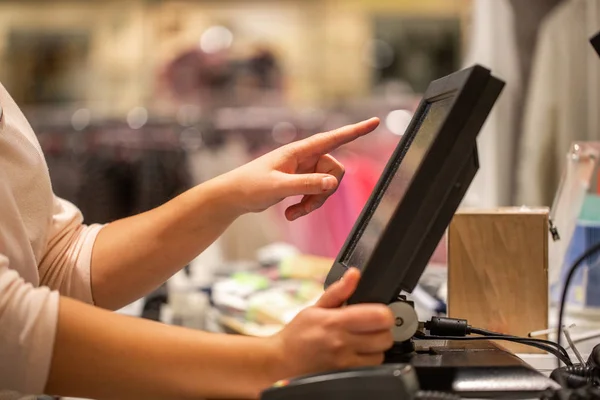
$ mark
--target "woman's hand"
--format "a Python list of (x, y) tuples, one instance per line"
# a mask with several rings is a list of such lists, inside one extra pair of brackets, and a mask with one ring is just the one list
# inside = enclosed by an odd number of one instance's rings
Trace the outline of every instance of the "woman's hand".
[(138, 399), (259, 398), (260, 393), (278, 380), (349, 367), (380, 364), (383, 359), (383, 352), (392, 345), (391, 329), (395, 320), (385, 305), (362, 304), (339, 308), (355, 289), (359, 278), (358, 270), (352, 269), (345, 275), (344, 279), (330, 286), (316, 305), (301, 312), (286, 328), (271, 338), (255, 338), (238, 335), (222, 335), (181, 328), (111, 313), (67, 298), (60, 298), (58, 318), (50, 368), (44, 393), (76, 398), (99, 399)]
[[(374, 130), (379, 124), (379, 119), (371, 119), (357, 124), (314, 136), (282, 147), (239, 168), (192, 188), (164, 205), (148, 212), (110, 223), (103, 228), (96, 239), (92, 256), (92, 276), (94, 299), (97, 305), (108, 308), (116, 309), (144, 296), (186, 265), (215, 241), (237, 217), (245, 213), (262, 211), (289, 196), (304, 195), (303, 200), (285, 210), (287, 218), (293, 220), (318, 208), (336, 189), (344, 173), (343, 166), (327, 153), (338, 147)], [(138, 265), (145, 265), (143, 269), (134, 267)]]
[(306, 374), (360, 366), (377, 365), (382, 363), (385, 351), (392, 347), (393, 341), (391, 330), (394, 325), (394, 317), (388, 307), (380, 304), (362, 304), (339, 308), (355, 290), (360, 277), (359, 271), (351, 268), (342, 279), (329, 287), (315, 306), (304, 310), (278, 334), (273, 338), (279, 347), (281, 356), (278, 373), (281, 378), (288, 378)]
[(329, 132), (318, 134), (306, 139), (283, 146), (223, 176), (229, 187), (234, 188), (235, 203), (244, 212), (260, 212), (288, 197), (303, 195), (302, 201), (286, 209), (286, 218), (292, 221), (317, 209), (335, 192), (344, 174), (344, 166), (328, 153), (343, 145), (373, 131), (379, 124), (377, 117)]

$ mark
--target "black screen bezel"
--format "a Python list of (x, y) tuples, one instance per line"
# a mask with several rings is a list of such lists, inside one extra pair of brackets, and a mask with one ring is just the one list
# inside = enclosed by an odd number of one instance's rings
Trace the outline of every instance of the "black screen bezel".
[[(424, 267), (420, 264), (414, 271), (410, 271), (412, 260), (417, 259), (423, 264), (424, 253), (434, 251), (431, 244), (434, 234), (439, 234), (436, 244), (441, 238), (440, 229), (453, 207), (444, 206), (444, 200), (453, 205), (456, 201), (456, 195), (464, 196), (465, 188), (454, 192), (454, 197), (449, 199), (455, 184), (463, 175), (468, 178), (467, 186), (474, 175), (472, 167), (466, 175), (463, 170), (473, 163), (474, 155), (477, 170), (476, 137), (504, 84), (492, 77), (488, 69), (477, 65), (432, 82), (425, 94), (412, 120), (385, 168), (383, 173), (348, 237), (326, 279), (326, 287), (340, 278), (347, 269), (344, 263), (369, 219), (417, 133), (429, 104), (454, 95), (454, 100), (431, 145), (414, 175), (394, 213), (362, 271), (362, 277), (357, 288), (347, 303), (383, 302), (388, 303), (396, 297), (400, 289), (411, 291), (416, 283), (415, 276), (420, 276)], [(397, 268), (400, 263), (406, 264), (405, 268)], [(402, 281), (408, 275), (408, 284)]]

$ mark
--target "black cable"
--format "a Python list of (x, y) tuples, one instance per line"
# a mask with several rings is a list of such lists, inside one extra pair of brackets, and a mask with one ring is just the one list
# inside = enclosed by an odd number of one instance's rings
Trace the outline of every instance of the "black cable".
[(593, 367), (583, 364), (577, 364), (577, 365), (562, 367), (556, 369), (551, 373), (550, 378), (559, 383), (562, 382), (566, 383), (566, 387), (572, 389), (579, 388), (594, 383), (594, 378), (595, 372)]
[(480, 335), (485, 336), (497, 336), (510, 337), (516, 339), (523, 340), (524, 344), (526, 340), (534, 343), (536, 342), (551, 346), (557, 349), (563, 355), (570, 360), (570, 356), (565, 348), (557, 343), (552, 341), (541, 339), (531, 338), (527, 338), (504, 334), (486, 330), (479, 328), (472, 328), (471, 333)]
[(480, 328), (471, 328), (471, 333), (485, 336), (504, 336), (504, 334), (496, 332), (490, 331)]
[[(563, 347), (556, 343), (551, 341), (541, 339), (529, 338), (524, 338), (512, 335), (509, 335), (474, 327), (468, 324), (467, 320), (447, 317), (433, 317), (424, 323), (424, 328), (427, 329), (432, 336), (460, 337), (464, 337), (470, 334), (476, 334), (489, 337), (492, 336), (500, 336), (504, 338), (509, 338), (524, 344), (530, 343), (541, 344), (553, 347), (563, 355), (570, 363), (566, 365), (571, 365), (569, 353)], [(534, 347), (540, 347), (534, 344)], [(542, 350), (547, 351), (545, 347)], [(552, 354), (554, 352), (548, 351)]]
[(416, 335), (415, 338), (418, 339), (445, 340), (503, 340), (527, 345), (538, 348), (547, 352), (562, 360), (568, 365), (572, 365), (571, 360), (563, 352), (556, 348), (548, 345), (540, 340), (535, 340), (517, 337), (503, 336), (484, 336), (466, 337), (444, 336), (436, 336), (432, 335), (428, 336), (422, 335)]
[[(557, 342), (560, 346), (562, 337), (562, 327), (563, 323), (564, 311), (568, 289), (573, 278), (576, 272), (586, 259), (593, 255), (600, 250), (600, 242), (588, 248), (575, 262), (574, 262), (570, 268), (565, 281), (562, 292), (561, 297), (558, 318), (557, 338)], [(561, 366), (558, 360), (558, 369)]]
[(565, 348), (557, 343), (548, 340), (542, 339), (530, 338), (526, 338), (512, 335), (508, 335), (491, 331), (486, 330), (479, 328), (472, 328), (471, 333), (480, 335), (488, 337), (493, 336), (500, 336), (508, 338), (517, 339), (524, 342), (526, 341), (534, 343), (539, 343), (550, 346), (554, 347), (566, 357), (570, 359), (569, 355)]
[(560, 350), (545, 343), (541, 340), (537, 339), (529, 339), (517, 337), (505, 336), (477, 336), (471, 337), (467, 336), (463, 337), (449, 336), (442, 336), (422, 335), (418, 334), (413, 338), (421, 340), (460, 340), (464, 341), (471, 340), (503, 340), (523, 344), (543, 350), (553, 355), (558, 359), (568, 365), (572, 365), (571, 360)]
[(511, 339), (514, 341), (526, 344), (527, 343), (535, 343), (539, 344), (553, 348), (565, 357), (570, 362), (566, 365), (571, 365), (573, 364), (567, 351), (565, 348), (557, 343), (544, 339), (528, 338), (510, 335), (500, 334), (493, 335), (491, 334), (483, 335), (489, 338), (493, 336), (499, 336), (507, 339)]

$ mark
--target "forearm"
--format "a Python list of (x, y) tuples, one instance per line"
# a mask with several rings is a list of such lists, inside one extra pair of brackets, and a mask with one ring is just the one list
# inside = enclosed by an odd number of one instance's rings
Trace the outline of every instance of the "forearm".
[(92, 290), (95, 303), (99, 306), (111, 309), (119, 308), (143, 296), (154, 289), (183, 267), (204, 250), (223, 233), (226, 228), (241, 214), (235, 203), (234, 189), (221, 177), (199, 185), (162, 206), (145, 213), (111, 223), (102, 229), (97, 238), (93, 249), (91, 271)]
[(132, 398), (163, 399), (234, 398), (256, 398), (263, 389), (285, 376), (281, 366), (279, 351), (273, 340), (205, 333), (122, 316), (61, 297), (58, 326), (50, 374), (46, 392), (50, 394), (98, 399)]

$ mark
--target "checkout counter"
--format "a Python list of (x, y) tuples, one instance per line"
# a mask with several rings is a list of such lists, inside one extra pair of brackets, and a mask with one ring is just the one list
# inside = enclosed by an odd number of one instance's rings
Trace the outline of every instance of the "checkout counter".
[[(346, 304), (375, 303), (387, 304), (397, 319), (393, 332), (395, 345), (387, 354), (382, 366), (324, 373), (305, 377), (292, 377), (263, 392), (263, 400), (297, 399), (336, 400), (439, 398), (537, 398), (561, 388), (556, 382), (530, 366), (498, 342), (524, 345), (553, 353), (567, 363), (571, 362), (564, 349), (557, 349), (555, 344), (538, 339), (525, 338), (488, 331), (470, 321), (434, 318), (426, 323), (419, 321), (413, 302), (407, 296), (415, 290), (432, 254), (451, 223), (461, 202), (479, 167), (476, 137), (505, 84), (485, 68), (477, 65), (431, 82), (421, 103), (336, 259), (327, 266), (325, 288), (340, 279), (348, 268), (359, 268), (362, 279)], [(497, 289), (498, 285), (482, 284), (484, 279), (502, 275), (498, 270), (485, 265), (495, 255), (489, 249), (477, 260), (460, 239), (471, 233), (482, 239), (486, 235), (477, 231), (470, 218), (449, 240), (449, 259), (460, 266), (450, 265), (450, 284), (461, 288), (458, 292), (469, 293), (469, 286), (481, 287), (482, 295), (450, 299), (449, 310), (462, 307), (487, 310), (489, 319), (502, 322), (502, 297), (496, 303), (480, 298)], [(520, 271), (510, 275), (504, 267), (504, 274), (526, 285), (529, 280), (518, 279)], [(515, 304), (514, 296), (506, 298), (505, 304)], [(236, 322), (223, 320), (234, 331)], [(547, 213), (541, 212), (538, 220), (547, 219)], [(535, 238), (548, 237), (546, 231)], [(547, 319), (547, 307), (541, 318)], [(537, 250), (548, 252), (543, 246)], [(529, 247), (527, 253), (536, 253)], [(545, 271), (543, 263), (538, 270)]]

